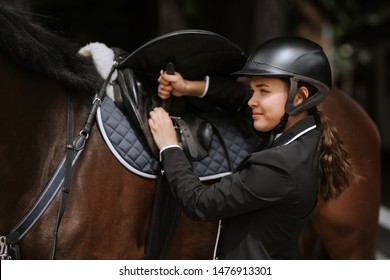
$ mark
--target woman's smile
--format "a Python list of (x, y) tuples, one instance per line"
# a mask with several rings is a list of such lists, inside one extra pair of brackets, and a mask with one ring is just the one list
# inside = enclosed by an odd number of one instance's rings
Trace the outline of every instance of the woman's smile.
[(261, 116), (265, 115), (264, 114), (259, 112), (252, 112), (252, 118), (255, 120), (261, 118)]

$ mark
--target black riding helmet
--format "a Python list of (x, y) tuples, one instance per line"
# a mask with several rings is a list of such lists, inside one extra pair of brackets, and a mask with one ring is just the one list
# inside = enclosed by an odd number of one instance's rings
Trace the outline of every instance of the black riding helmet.
[[(295, 115), (314, 107), (321, 103), (330, 92), (332, 84), (332, 76), (329, 62), (321, 46), (307, 39), (296, 37), (286, 37), (278, 37), (270, 40), (259, 46), (251, 55), (241, 70), (231, 75), (249, 77), (262, 76), (266, 76), (284, 78), (290, 78), (290, 88), (285, 107), (286, 114), (291, 115)], [(297, 106), (293, 106), (293, 100), (298, 88), (299, 81), (314, 86), (317, 90), (317, 92)]]

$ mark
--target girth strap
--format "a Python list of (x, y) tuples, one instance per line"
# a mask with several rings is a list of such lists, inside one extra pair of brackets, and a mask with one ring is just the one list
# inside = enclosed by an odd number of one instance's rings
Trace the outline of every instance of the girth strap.
[(189, 127), (185, 121), (179, 118), (176, 118), (172, 120), (176, 123), (180, 129), (180, 136), (184, 139), (180, 139), (183, 141), (180, 141), (183, 146), (183, 149), (189, 153), (190, 159), (196, 159), (205, 157), (207, 155), (207, 151), (204, 150), (201, 146), (196, 144), (194, 137)]
[(144, 259), (149, 260), (164, 259), (167, 250), (173, 233), (180, 215), (181, 211), (177, 203), (176, 199), (172, 194), (169, 188), (169, 184), (165, 176), (159, 173), (156, 180), (153, 203), (152, 206), (152, 211), (149, 223), (147, 235), (145, 243), (145, 254)]

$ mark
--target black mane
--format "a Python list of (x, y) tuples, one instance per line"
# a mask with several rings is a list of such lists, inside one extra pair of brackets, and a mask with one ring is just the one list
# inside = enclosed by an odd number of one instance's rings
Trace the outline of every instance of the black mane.
[(77, 54), (78, 48), (67, 40), (47, 30), (34, 21), (31, 15), (11, 6), (0, 3), (0, 54), (14, 64), (25, 70), (46, 75), (55, 79), (68, 88), (79, 92), (83, 91), (93, 95), (101, 83), (101, 79), (91, 61)]

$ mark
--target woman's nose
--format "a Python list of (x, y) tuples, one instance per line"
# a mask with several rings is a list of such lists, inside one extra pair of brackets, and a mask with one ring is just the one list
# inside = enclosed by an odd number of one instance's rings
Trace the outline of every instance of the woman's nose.
[(248, 101), (247, 103), (249, 107), (253, 108), (254, 107), (258, 106), (258, 102), (257, 102), (255, 97), (254, 96), (253, 94), (252, 96)]

